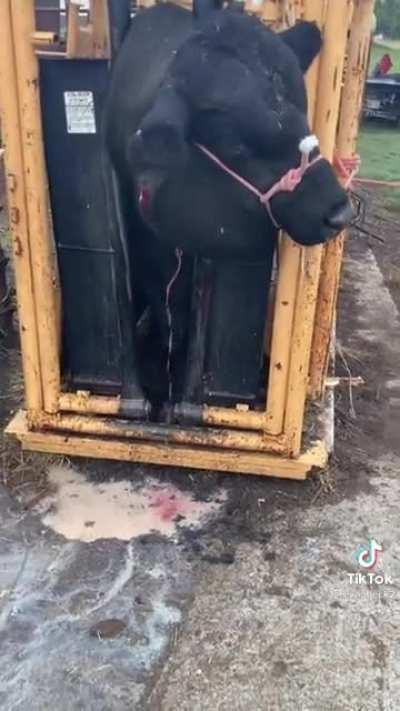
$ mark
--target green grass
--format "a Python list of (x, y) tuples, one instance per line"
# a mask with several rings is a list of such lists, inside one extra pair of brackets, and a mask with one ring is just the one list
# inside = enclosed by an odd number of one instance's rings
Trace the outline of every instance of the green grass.
[(384, 54), (389, 53), (391, 57), (394, 66), (392, 67), (391, 72), (395, 72), (400, 73), (400, 47), (396, 47), (394, 48), (390, 46), (374, 44), (371, 51), (370, 68), (371, 72), (380, 60)]
[[(360, 172), (360, 177), (386, 181), (400, 181), (400, 127), (384, 122), (370, 122), (363, 122), (359, 138), (358, 149), (362, 159), (362, 164)], [(400, 215), (400, 188), (382, 188), (380, 193), (382, 202), (389, 211)]]
[[(373, 122), (371, 121), (362, 123), (358, 147), (362, 158), (361, 177), (387, 181), (400, 181), (400, 128), (382, 121)], [(374, 44), (371, 53), (370, 69), (372, 70), (386, 52), (390, 54), (394, 65), (391, 71), (400, 73), (400, 41), (392, 42), (388, 41), (388, 45)], [(400, 202), (400, 190), (390, 189), (382, 190), (382, 197), (388, 205), (399, 206)]]
[(359, 139), (358, 149), (362, 159), (362, 164), (360, 174), (361, 177), (370, 178), (387, 181), (400, 181), (400, 127), (389, 124), (391, 123), (369, 121), (363, 123)]

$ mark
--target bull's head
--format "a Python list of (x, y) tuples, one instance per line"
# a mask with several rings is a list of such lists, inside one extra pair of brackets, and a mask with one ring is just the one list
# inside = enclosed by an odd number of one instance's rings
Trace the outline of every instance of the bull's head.
[[(204, 145), (226, 165), (264, 194), (289, 170), (298, 166), (301, 160), (300, 144), (310, 133), (307, 117), (307, 101), (303, 76), (322, 46), (320, 32), (314, 24), (302, 22), (286, 32), (274, 34), (255, 18), (229, 10), (213, 12), (195, 21), (193, 31), (175, 54), (155, 101), (143, 119), (131, 142), (132, 156), (138, 178), (138, 188), (148, 195), (148, 211), (142, 215), (172, 243), (193, 252), (250, 255), (263, 252), (267, 230), (272, 236), (277, 230), (264, 207), (256, 197), (200, 151), (195, 144)], [(338, 234), (352, 218), (352, 211), (346, 194), (338, 182), (327, 160), (320, 160), (312, 165), (293, 192), (281, 192), (271, 199), (271, 206), (275, 220), (297, 242), (303, 245), (322, 243)], [(311, 159), (319, 153), (315, 147)]]

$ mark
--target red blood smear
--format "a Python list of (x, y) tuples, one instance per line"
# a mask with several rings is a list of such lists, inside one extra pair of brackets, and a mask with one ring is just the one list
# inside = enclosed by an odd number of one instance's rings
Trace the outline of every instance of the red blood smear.
[(162, 521), (173, 521), (179, 513), (181, 513), (185, 507), (185, 502), (183, 501), (176, 500), (175, 496), (168, 493), (161, 493), (153, 499), (150, 506), (158, 509), (158, 514)]

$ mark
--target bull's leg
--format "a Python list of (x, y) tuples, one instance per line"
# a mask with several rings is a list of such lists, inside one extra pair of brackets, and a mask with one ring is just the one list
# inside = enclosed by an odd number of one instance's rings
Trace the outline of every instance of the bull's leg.
[(153, 355), (158, 365), (157, 382), (153, 382), (153, 390), (156, 386), (158, 393), (157, 400), (170, 402), (178, 400), (182, 391), (186, 357), (188, 329), (189, 325), (192, 273), (192, 260), (179, 252), (166, 252), (162, 250), (159, 256), (157, 267), (154, 265), (151, 293), (148, 293), (152, 314), (153, 333), (151, 338)]

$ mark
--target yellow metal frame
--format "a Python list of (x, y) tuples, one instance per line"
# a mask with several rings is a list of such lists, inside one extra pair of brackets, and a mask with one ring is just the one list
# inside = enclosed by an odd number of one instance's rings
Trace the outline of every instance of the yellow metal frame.
[[(62, 392), (60, 367), (61, 295), (50, 220), (39, 94), (39, 77), (33, 0), (0, 0), (0, 110), (6, 153), (5, 158), (25, 389), (25, 412), (17, 415), (6, 430), (19, 438), (25, 448), (88, 456), (97, 456), (220, 470), (302, 478), (313, 466), (325, 467), (328, 451), (321, 442), (301, 452), (306, 397), (310, 388), (313, 397), (323, 394), (342, 254), (343, 237), (324, 247), (301, 248), (284, 235), (280, 244), (280, 266), (276, 289), (266, 410), (254, 413), (238, 405), (236, 409), (204, 407), (202, 428), (175, 427), (155, 428), (148, 424), (134, 425), (120, 421), (121, 398)], [(307, 76), (311, 120), (325, 156), (332, 160), (335, 147), (347, 155), (354, 154), (367, 60), (374, 0), (267, 0), (258, 12), (265, 21), (278, 27), (288, 25), (301, 18), (317, 21), (324, 34), (323, 50)], [(107, 14), (104, 0), (93, 0), (92, 36), (83, 38), (77, 26), (79, 18), (71, 12), (68, 21), (70, 34), (65, 57), (77, 56), (80, 51), (94, 58), (109, 55), (109, 41), (105, 27)], [(346, 55), (347, 67), (344, 87), (342, 81)]]

